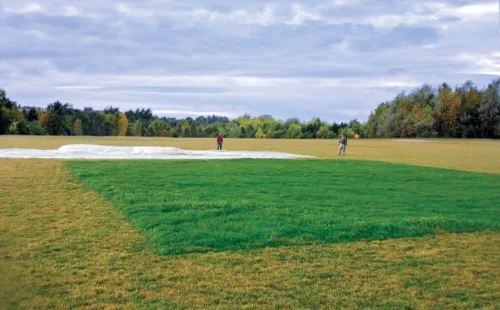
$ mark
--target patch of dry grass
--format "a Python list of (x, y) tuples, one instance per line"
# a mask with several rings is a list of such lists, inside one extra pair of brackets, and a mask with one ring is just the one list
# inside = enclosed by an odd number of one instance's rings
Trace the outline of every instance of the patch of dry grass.
[(99, 195), (84, 188), (59, 161), (2, 159), (0, 163), (0, 267), (7, 272), (0, 274), (2, 294), (0, 308), (102, 308), (106, 309), (153, 308), (290, 308), (368, 308), (399, 309), (471, 308), (494, 309), (500, 302), (499, 267), (498, 263), (500, 235), (495, 233), (477, 233), (409, 239), (314, 246), (270, 248), (258, 250), (163, 257), (155, 255), (153, 245), (125, 219), (122, 213)]
[[(350, 139), (347, 150), (348, 154), (347, 158), (373, 160), (461, 170), (494, 173), (500, 173), (500, 141), (486, 140), (435, 140), (431, 143), (409, 143), (380, 139), (358, 140)], [(26, 148), (55, 149), (63, 145), (80, 143), (91, 144), (125, 146), (169, 146), (197, 150), (215, 149), (215, 139), (183, 139), (161, 138), (127, 137), (69, 137), (47, 136), (40, 137), (30, 136), (0, 136), (0, 148), (9, 148), (13, 147)], [(336, 159), (338, 147), (336, 140), (281, 140), (259, 139), (226, 139), (224, 147), (229, 150), (272, 151), (286, 152), (314, 156), (325, 159)]]

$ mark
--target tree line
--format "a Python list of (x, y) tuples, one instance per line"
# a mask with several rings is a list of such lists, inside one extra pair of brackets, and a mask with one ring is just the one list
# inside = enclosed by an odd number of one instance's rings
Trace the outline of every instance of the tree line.
[(247, 114), (234, 119), (220, 116), (201, 116), (194, 119), (190, 117), (182, 119), (155, 116), (150, 109), (139, 109), (122, 112), (116, 107), (108, 107), (102, 111), (83, 111), (58, 101), (50, 104), (45, 109), (34, 107), (24, 107), (9, 99), (4, 90), (0, 89), (0, 134), (41, 135), (134, 136), (165, 137), (214, 137), (221, 132), (224, 137), (243, 138), (335, 139), (344, 132), (350, 138), (400, 138), (423, 137), (478, 138), (500, 138), (500, 78), (491, 82), (487, 87), (480, 89), (469, 81), (454, 90), (444, 83), (436, 89), (426, 84), (407, 94), (402, 92), (395, 99), (381, 104), (371, 113), (367, 122), (351, 121), (347, 123), (329, 123), (316, 118), (304, 123), (295, 117), (284, 121), (268, 116), (252, 117)]
[(408, 94), (401, 93), (392, 101), (380, 104), (375, 111), (371, 113), (368, 122), (368, 137), (373, 138), (410, 138), (414, 137), (445, 138), (500, 138), (500, 77), (490, 83), (487, 87), (480, 89), (470, 81), (454, 89), (444, 83), (435, 90), (429, 85), (424, 85)]

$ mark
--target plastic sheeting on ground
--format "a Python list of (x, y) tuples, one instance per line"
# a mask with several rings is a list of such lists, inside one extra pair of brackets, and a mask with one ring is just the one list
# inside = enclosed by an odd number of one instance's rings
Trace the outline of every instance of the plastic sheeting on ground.
[(185, 150), (173, 147), (158, 147), (140, 146), (126, 147), (78, 144), (65, 145), (56, 150), (24, 149), (17, 148), (5, 149), (0, 149), (0, 158), (35, 158), (58, 159), (211, 159), (262, 158), (288, 159), (289, 158), (313, 158), (310, 156), (306, 156), (279, 152), (249, 151), (199, 151)]

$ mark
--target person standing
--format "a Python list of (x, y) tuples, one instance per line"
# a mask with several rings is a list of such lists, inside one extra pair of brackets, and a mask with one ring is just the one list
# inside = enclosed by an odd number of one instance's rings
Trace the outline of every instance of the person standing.
[(224, 141), (222, 134), (219, 133), (217, 137), (217, 150), (222, 150), (222, 149), (223, 139)]
[(347, 141), (347, 137), (345, 133), (343, 133), (339, 141), (339, 151), (338, 155), (342, 155), (345, 156), (346, 154)]

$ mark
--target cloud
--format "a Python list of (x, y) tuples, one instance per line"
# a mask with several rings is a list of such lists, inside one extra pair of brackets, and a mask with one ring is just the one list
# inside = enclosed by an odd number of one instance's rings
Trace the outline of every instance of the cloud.
[(499, 5), (493, 2), (488, 2), (490, 3), (484, 3), (472, 4), (459, 7), (456, 9), (457, 15), (464, 17), (475, 17), (479, 18), (485, 15), (486, 14), (498, 14), (499, 10)]
[(295, 13), (291, 21), (287, 22), (288, 24), (295, 25), (301, 25), (306, 21), (319, 21), (323, 19), (318, 15), (314, 13), (309, 11), (301, 6), (302, 5), (295, 4), (293, 7), (294, 13)]
[(500, 49), (498, 38), (498, 5), (497, 1), (449, 0), (434, 1), (314, 0), (293, 2), (282, 0), (265, 1), (255, 0), (227, 1), (211, 0), (102, 2), (94, 0), (69, 2), (60, 0), (18, 1), (0, 0), (0, 33), (7, 44), (0, 45), (0, 87), (5, 88), (10, 97), (25, 105), (45, 105), (56, 100), (70, 102), (77, 107), (92, 106), (100, 109), (110, 104), (125, 109), (143, 107), (176, 115), (194, 115), (216, 111), (230, 115), (248, 112), (253, 115), (270, 114), (283, 118), (297, 116), (306, 119), (317, 116), (330, 120), (366, 119), (370, 111), (381, 102), (392, 99), (401, 91), (409, 91), (424, 83), (438, 84), (446, 81), (453, 86), (472, 79), (481, 87), (499, 75)]
[(28, 4), (13, 6), (14, 7), (9, 6), (5, 7), (4, 11), (8, 13), (19, 14), (27, 14), (44, 12), (45, 11), (42, 5), (38, 3), (26, 3)]
[(156, 110), (152, 111), (157, 115), (162, 116), (172, 116), (172, 115), (177, 117), (198, 116), (211, 116), (213, 115), (230, 117), (231, 118), (235, 118), (239, 116), (238, 114), (230, 113), (232, 112), (228, 112), (216, 111), (218, 112), (210, 111), (198, 111), (178, 110)]
[(154, 15), (154, 12), (148, 10), (142, 9), (138, 7), (134, 4), (129, 4), (121, 3), (116, 6), (116, 11), (121, 14), (127, 16), (137, 18), (146, 18), (150, 17)]

